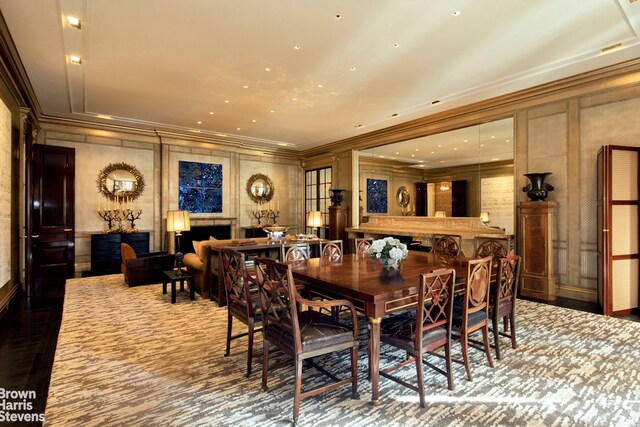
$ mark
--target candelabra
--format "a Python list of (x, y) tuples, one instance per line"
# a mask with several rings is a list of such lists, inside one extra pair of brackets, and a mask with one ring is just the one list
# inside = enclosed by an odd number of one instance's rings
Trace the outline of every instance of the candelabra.
[[(106, 233), (115, 233), (127, 231), (135, 232), (135, 221), (139, 219), (143, 209), (132, 210), (134, 209), (113, 208), (115, 209), (106, 209), (97, 211), (98, 215), (107, 223)], [(124, 221), (129, 221), (131, 227), (127, 230), (123, 227), (122, 222)], [(115, 226), (113, 222), (117, 223)]]
[(258, 220), (258, 226), (261, 226), (261, 221), (264, 217), (266, 223), (265, 225), (273, 225), (277, 223), (277, 219), (279, 215), (279, 210), (267, 209), (259, 209), (251, 211), (252, 216)]

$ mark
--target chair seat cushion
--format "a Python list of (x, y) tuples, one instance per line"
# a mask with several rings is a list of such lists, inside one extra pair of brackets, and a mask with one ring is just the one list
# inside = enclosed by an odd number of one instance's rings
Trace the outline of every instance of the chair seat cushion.
[[(342, 325), (334, 320), (329, 316), (319, 312), (310, 310), (299, 312), (298, 316), (300, 328), (302, 347), (305, 352), (353, 341), (353, 333), (351, 329)], [(275, 324), (270, 324), (267, 329), (266, 335), (268, 339), (272, 338), (282, 343), (290, 343), (293, 349), (293, 338), (292, 331), (282, 329)]]
[[(416, 324), (416, 312), (412, 310), (392, 316), (383, 319), (381, 323), (381, 341), (406, 350), (411, 350), (415, 349)], [(447, 339), (447, 330), (445, 325), (441, 325), (433, 328), (423, 333), (422, 342), (422, 346), (424, 347)]]
[[(463, 321), (462, 316), (463, 306), (464, 302), (459, 299), (455, 299), (453, 306), (453, 315), (452, 322), (454, 327), (459, 328), (462, 326)], [(482, 322), (486, 321), (486, 314), (484, 310), (483, 310), (472, 313), (470, 313), (468, 317), (468, 326), (472, 326)]]
[[(247, 308), (245, 302), (235, 301), (229, 301), (229, 309), (234, 317), (239, 319), (245, 323), (249, 322), (248, 321)], [(254, 322), (256, 323), (261, 322), (262, 318), (260, 307), (260, 295), (256, 292), (251, 292), (251, 296), (253, 304), (254, 310)]]

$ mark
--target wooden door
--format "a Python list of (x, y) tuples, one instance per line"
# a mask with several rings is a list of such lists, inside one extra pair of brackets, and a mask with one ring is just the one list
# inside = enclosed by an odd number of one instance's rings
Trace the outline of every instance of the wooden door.
[(598, 282), (600, 304), (605, 315), (622, 315), (638, 311), (640, 287), (639, 246), (640, 236), (639, 211), (640, 171), (640, 149), (634, 147), (614, 146), (603, 146), (598, 155)]
[(46, 280), (73, 277), (74, 269), (74, 200), (75, 150), (71, 148), (42, 145), (34, 145), (33, 160), (30, 216), (31, 224), (31, 233), (27, 256), (31, 259), (32, 284), (37, 293)]
[(419, 182), (415, 184), (416, 186), (416, 191), (415, 216), (428, 216), (428, 184), (424, 182)]

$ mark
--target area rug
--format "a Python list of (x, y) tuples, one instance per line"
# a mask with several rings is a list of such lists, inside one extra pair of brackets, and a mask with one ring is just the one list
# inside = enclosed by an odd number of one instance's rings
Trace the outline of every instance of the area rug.
[[(293, 407), (293, 367), (283, 367), (269, 374), (269, 392), (261, 390), (261, 359), (255, 359), (251, 378), (245, 378), (246, 338), (232, 342), (232, 356), (224, 357), (227, 310), (208, 300), (189, 301), (187, 293), (179, 293), (177, 303), (173, 305), (158, 285), (127, 288), (121, 275), (71, 279), (67, 282), (63, 318), (55, 358), (45, 417), (45, 426), (157, 425), (170, 426), (280, 426), (291, 424)], [(367, 379), (366, 343), (362, 342), (359, 360), (359, 400), (351, 399), (348, 387), (302, 400), (298, 426), (435, 426), (478, 425), (587, 426), (636, 425), (640, 419), (640, 323), (518, 300), (518, 349), (511, 349), (507, 338), (502, 341), (503, 359), (490, 369), (482, 352), (472, 350), (473, 382), (467, 381), (463, 365), (454, 365), (455, 390), (448, 391), (445, 377), (427, 369), (425, 375), (426, 408), (420, 409), (416, 393), (384, 378), (380, 379), (380, 405), (370, 404), (371, 386)], [(348, 373), (348, 353), (340, 353), (320, 361), (328, 370)], [(314, 386), (325, 379), (310, 368), (304, 373), (303, 385)], [(401, 354), (383, 346), (382, 366)], [(411, 366), (402, 373), (408, 381), (415, 381), (415, 370)], [(258, 333), (258, 352), (263, 344)], [(453, 354), (459, 356), (460, 348), (456, 346)]]

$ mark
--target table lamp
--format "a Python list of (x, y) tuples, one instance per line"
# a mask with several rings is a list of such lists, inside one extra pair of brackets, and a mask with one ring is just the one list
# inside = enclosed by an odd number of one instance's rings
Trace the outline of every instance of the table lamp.
[(486, 224), (486, 223), (490, 222), (490, 215), (488, 211), (482, 211), (480, 217), (481, 221)]
[(312, 232), (317, 235), (318, 231), (318, 228), (323, 226), (322, 212), (318, 211), (309, 211), (307, 215), (307, 227), (308, 227), (312, 228)]
[(168, 211), (167, 216), (167, 232), (175, 232), (175, 236), (177, 241), (176, 248), (176, 259), (178, 266), (179, 271), (182, 271), (181, 267), (183, 255), (180, 251), (180, 243), (181, 231), (190, 231), (190, 220), (188, 211), (182, 211), (177, 210), (173, 211)]

